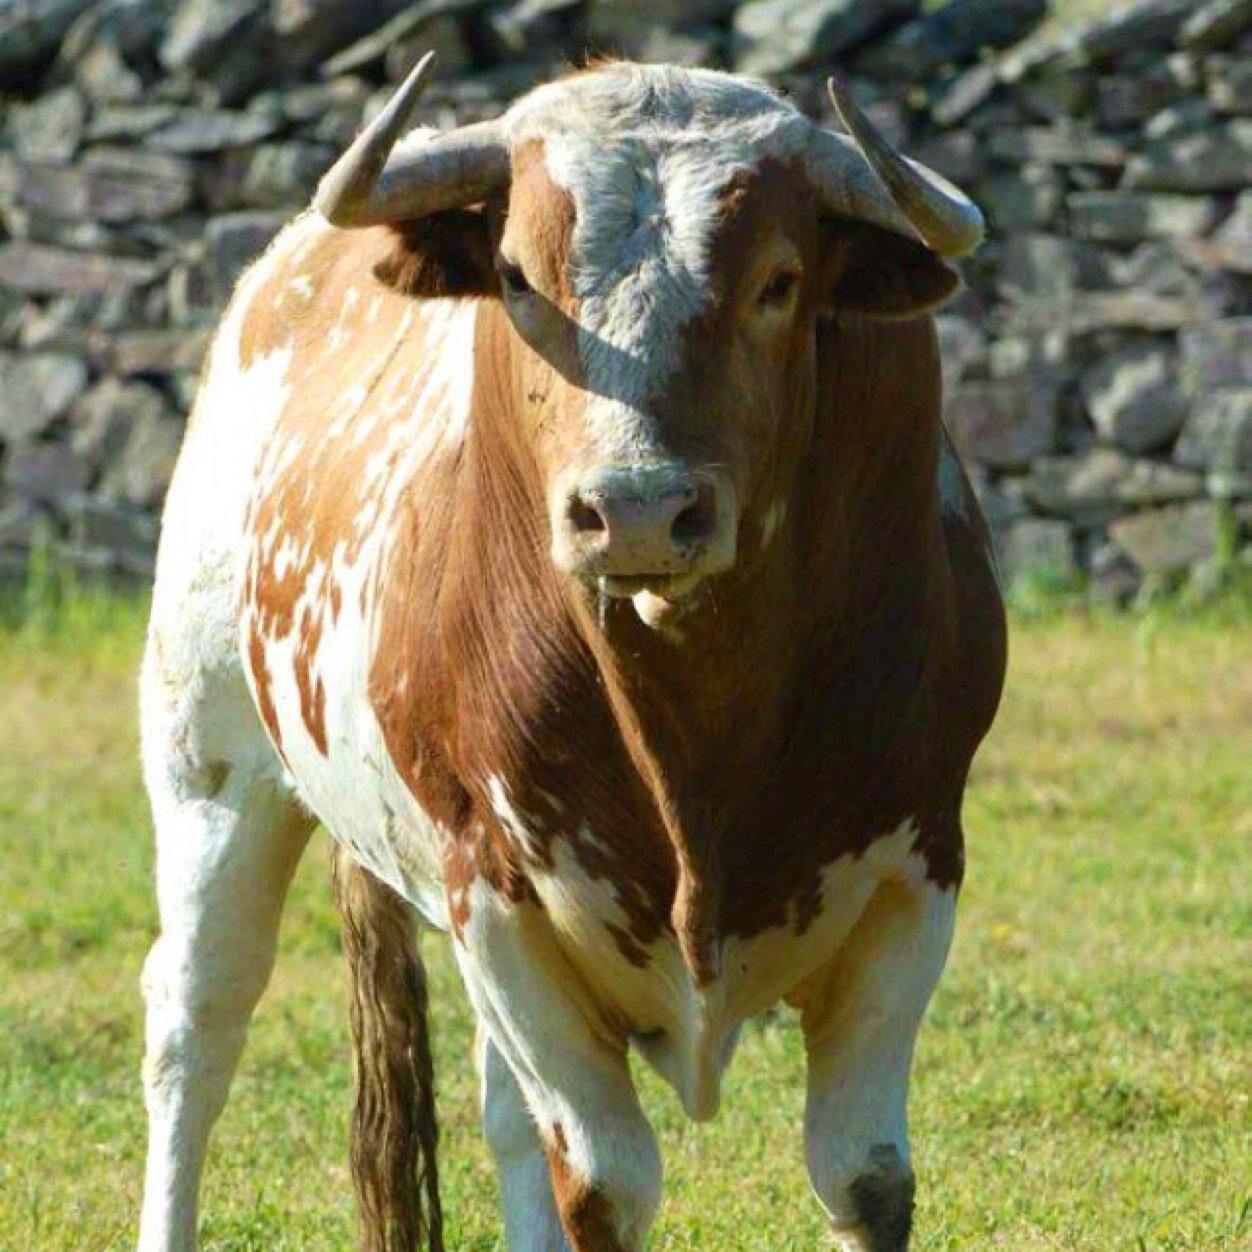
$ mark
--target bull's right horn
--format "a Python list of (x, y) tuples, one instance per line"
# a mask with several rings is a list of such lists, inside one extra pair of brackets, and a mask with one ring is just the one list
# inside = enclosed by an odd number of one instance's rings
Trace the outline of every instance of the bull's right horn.
[(322, 179), (314, 196), (314, 207), (330, 223), (341, 228), (358, 228), (421, 218), (430, 214), (481, 202), (510, 181), (509, 151), (498, 121), (483, 122), (397, 145), (427, 84), (436, 57), (432, 51), (423, 56), (400, 88)]

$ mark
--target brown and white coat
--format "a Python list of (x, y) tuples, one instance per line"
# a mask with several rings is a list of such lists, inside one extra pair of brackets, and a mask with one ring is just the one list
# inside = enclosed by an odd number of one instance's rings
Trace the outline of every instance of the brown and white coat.
[[(316, 818), (356, 863), (449, 934), (478, 1020), (486, 1129), (497, 1159), (512, 1252), (640, 1249), (660, 1198), (660, 1158), (627, 1070), (633, 1046), (670, 1082), (691, 1117), (712, 1117), (742, 1022), (781, 1000), (798, 1007), (810, 1057), (805, 1133), (812, 1185), (846, 1248), (877, 1252), (906, 1248), (913, 1196), (904, 1109), (914, 1036), (947, 954), (964, 857), (959, 811), (970, 761), (999, 700), (1004, 628), (985, 527), (941, 425), (940, 369), (929, 310), (956, 281), (863, 178), (834, 215), (815, 188), (811, 124), (758, 84), (714, 73), (613, 65), (557, 82), (518, 102), (504, 120), (508, 179), (476, 207), (339, 230), (312, 212), (295, 221), (242, 281), (216, 339), (168, 503), (143, 681), (144, 765), (156, 821), (162, 931), (145, 969), (151, 1140), (140, 1245), (144, 1252), (194, 1248), (197, 1188), (206, 1144), (270, 969), (283, 895)], [(680, 501), (654, 526), (660, 497)]]

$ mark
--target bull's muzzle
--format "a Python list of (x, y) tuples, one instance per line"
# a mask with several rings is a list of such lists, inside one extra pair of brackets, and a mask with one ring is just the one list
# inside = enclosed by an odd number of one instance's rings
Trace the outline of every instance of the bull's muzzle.
[(679, 582), (691, 582), (733, 566), (736, 552), (737, 517), (732, 486), (718, 471), (691, 471), (681, 463), (664, 463), (641, 466), (608, 466), (582, 476), (559, 493), (553, 516), (553, 554), (558, 566), (579, 577), (594, 581), (609, 595), (632, 596), (644, 589), (655, 589)]

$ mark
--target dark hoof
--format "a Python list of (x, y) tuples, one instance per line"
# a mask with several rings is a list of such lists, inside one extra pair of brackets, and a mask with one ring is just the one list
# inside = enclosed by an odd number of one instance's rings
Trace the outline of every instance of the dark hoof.
[(887, 1145), (876, 1145), (870, 1152), (871, 1171), (858, 1177), (852, 1184), (851, 1193), (857, 1216), (873, 1252), (907, 1252), (911, 1232), (915, 1189), (913, 1175), (894, 1147)]

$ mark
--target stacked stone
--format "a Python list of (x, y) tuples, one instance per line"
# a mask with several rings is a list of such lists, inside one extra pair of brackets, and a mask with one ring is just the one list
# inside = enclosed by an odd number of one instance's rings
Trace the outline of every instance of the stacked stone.
[(1252, 504), (1252, 0), (1142, 0), (1087, 28), (1050, 34), (1042, 0), (815, 0), (32, 0), (12, 0), (0, 18), (0, 573), (21, 577), (32, 546), (46, 542), (77, 570), (142, 580), (151, 572), (156, 522), (210, 330), (241, 268), (306, 201), (322, 170), (422, 50), (435, 48), (442, 67), (419, 120), (442, 127), (496, 113), (520, 92), (598, 50), (767, 75), (829, 122), (822, 72), (838, 66), (888, 136), (967, 187), (988, 209), (991, 242), (967, 270), (970, 291), (942, 317), (951, 427), (973, 469), (1009, 573), (1090, 571), (1098, 593), (1124, 599), (1148, 583), (1208, 568), (1221, 542), (1247, 542)]
[(1189, 575), (1209, 587), (1218, 569), (1252, 530), (1252, 1), (1145, 0), (1081, 29), (1035, 35), (1001, 57), (946, 71), (918, 65), (912, 79), (926, 88), (892, 107), (918, 155), (955, 178), (984, 206), (990, 224), (990, 244), (969, 269), (970, 291), (941, 323), (948, 347), (948, 424), (975, 473), (1006, 570), (1013, 577), (1038, 569), (1089, 574), (1094, 594), (1118, 602)]

